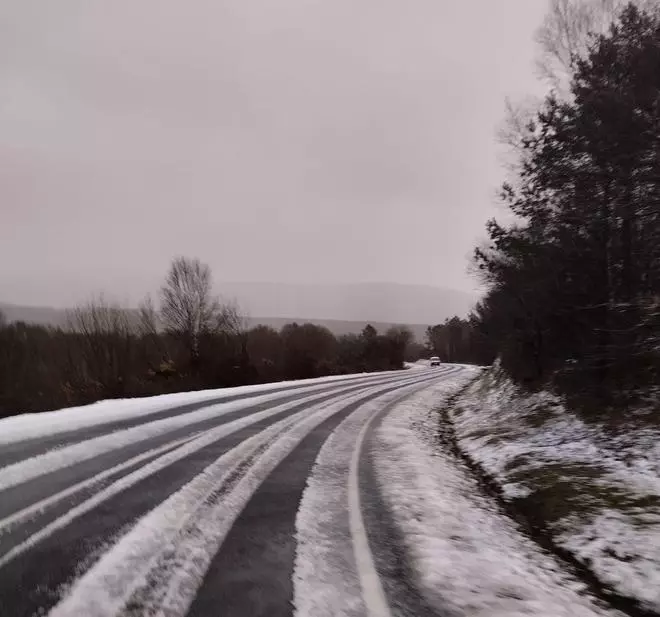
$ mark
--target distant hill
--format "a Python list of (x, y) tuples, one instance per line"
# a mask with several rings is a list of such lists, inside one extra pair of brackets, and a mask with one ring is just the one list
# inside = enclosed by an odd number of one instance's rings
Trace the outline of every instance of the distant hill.
[(63, 326), (66, 322), (66, 310), (47, 307), (24, 306), (0, 302), (0, 310), (6, 317), (10, 321), (23, 321), (29, 323), (33, 323), (52, 326)]
[[(427, 325), (437, 324), (454, 315), (465, 316), (478, 298), (470, 294), (454, 290), (425, 286), (390, 284), (330, 285), (258, 283), (225, 283), (217, 286), (223, 297), (228, 300), (236, 300), (250, 325), (261, 323), (278, 329), (290, 322), (309, 322), (328, 327), (334, 334), (358, 333), (369, 323), (382, 332), (392, 325), (409, 325), (417, 340), (422, 341)], [(22, 321), (62, 327), (66, 322), (66, 310), (47, 307), (24, 306), (0, 302), (0, 309), (10, 321)]]
[(218, 285), (218, 289), (225, 298), (236, 299), (247, 315), (260, 316), (265, 315), (275, 318), (288, 318), (296, 316), (318, 319), (347, 321), (418, 324), (435, 324), (455, 315), (466, 316), (478, 298), (474, 294), (450, 289), (428, 286), (383, 283), (327, 285), (316, 284), (234, 283), (223, 283)]
[[(358, 321), (314, 319), (299, 318), (257, 317), (250, 317), (246, 319), (249, 328), (259, 324), (270, 326), (278, 330), (288, 323), (296, 322), (300, 324), (307, 322), (326, 327), (337, 336), (353, 333), (358, 335), (369, 322), (380, 332), (384, 332), (393, 325), (400, 325), (392, 322)], [(62, 309), (57, 309), (46, 307), (38, 307), (22, 306), (4, 303), (0, 303), (0, 309), (5, 315), (9, 321), (21, 321), (57, 327), (66, 325), (66, 311)], [(411, 330), (419, 342), (423, 341), (427, 325), (420, 324), (406, 324)]]

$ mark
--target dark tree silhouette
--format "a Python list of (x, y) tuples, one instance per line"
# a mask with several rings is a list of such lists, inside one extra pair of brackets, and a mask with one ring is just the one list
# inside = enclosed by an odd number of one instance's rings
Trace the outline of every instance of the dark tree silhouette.
[(502, 196), (516, 220), (507, 227), (491, 220), (487, 227), (490, 242), (476, 250), (475, 263), (491, 290), (473, 318), (473, 326), (491, 341), (501, 357), (503, 367), (518, 381), (531, 387), (548, 382), (566, 393), (607, 402), (657, 380), (659, 366), (660, 226), (660, 21), (656, 15), (644, 13), (630, 4), (608, 34), (598, 37), (586, 59), (577, 60), (572, 74), (572, 97), (566, 102), (549, 96), (523, 142), (524, 162), (515, 186), (504, 185)]

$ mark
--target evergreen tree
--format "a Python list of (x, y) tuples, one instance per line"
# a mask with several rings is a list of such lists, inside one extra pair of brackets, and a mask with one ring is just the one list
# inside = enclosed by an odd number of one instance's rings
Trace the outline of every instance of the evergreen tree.
[(475, 260), (491, 291), (472, 324), (486, 333), (500, 352), (504, 368), (516, 379), (531, 386), (549, 381), (566, 391), (584, 390), (601, 398), (655, 380), (658, 372), (658, 305), (660, 286), (660, 21), (630, 4), (607, 35), (597, 38), (588, 57), (576, 63), (570, 102), (561, 102), (550, 96), (521, 143), (523, 164), (516, 185), (503, 187), (502, 197), (515, 217), (515, 223), (504, 227), (495, 221), (488, 222), (489, 244), (476, 250)]

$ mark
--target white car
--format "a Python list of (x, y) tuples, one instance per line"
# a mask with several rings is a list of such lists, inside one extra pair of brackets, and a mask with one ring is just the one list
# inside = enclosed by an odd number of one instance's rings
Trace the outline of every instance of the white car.
[(432, 367), (435, 366), (439, 366), (441, 365), (441, 361), (439, 357), (437, 356), (432, 356), (429, 361), (429, 365)]

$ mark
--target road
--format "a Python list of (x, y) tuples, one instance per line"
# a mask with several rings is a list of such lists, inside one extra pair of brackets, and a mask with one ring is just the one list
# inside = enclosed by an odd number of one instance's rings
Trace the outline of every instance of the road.
[(204, 617), (219, 615), (241, 616), (336, 615), (335, 607), (323, 601), (337, 593), (344, 599), (346, 616), (441, 615), (441, 610), (427, 605), (416, 591), (397, 532), (380, 497), (369, 449), (370, 437), (380, 420), (404, 399), (463, 370), (459, 367), (448, 367), (355, 377), (308, 386), (303, 383), (265, 392), (221, 395), (214, 399), (173, 406), (152, 413), (50, 434), (46, 426), (42, 435), (0, 445), (0, 616), (22, 617), (37, 615), (94, 617), (155, 615)]

